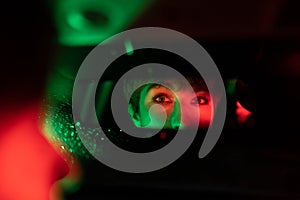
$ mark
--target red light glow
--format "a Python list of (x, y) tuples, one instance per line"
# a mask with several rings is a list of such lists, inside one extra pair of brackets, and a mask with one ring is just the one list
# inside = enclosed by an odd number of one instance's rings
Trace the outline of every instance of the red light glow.
[(239, 124), (244, 124), (249, 116), (253, 113), (249, 111), (242, 106), (239, 101), (236, 101), (236, 106), (237, 106), (236, 110), (237, 120)]
[[(0, 136), (0, 199), (21, 200), (21, 199), (40, 200), (45, 200), (50, 198), (50, 192), (51, 188), (55, 182), (65, 176), (69, 172), (69, 167), (42, 135), (38, 128), (38, 108), (34, 106), (22, 113), (18, 113), (18, 117), (8, 120), (11, 126), (4, 126), (8, 124), (1, 125), (2, 129)], [(52, 194), (53, 199), (55, 195), (56, 194)]]

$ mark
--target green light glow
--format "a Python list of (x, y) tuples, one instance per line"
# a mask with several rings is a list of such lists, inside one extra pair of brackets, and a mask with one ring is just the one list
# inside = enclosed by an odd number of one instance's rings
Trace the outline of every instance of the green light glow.
[(126, 54), (130, 56), (131, 55), (133, 55), (134, 51), (134, 49), (132, 45), (131, 41), (127, 40), (126, 42), (125, 40), (125, 44)]
[(135, 21), (154, 0), (83, 0), (57, 0), (54, 4), (54, 16), (58, 33), (59, 42), (64, 45), (72, 46), (95, 45), (99, 44), (100, 42), (117, 33), (123, 30)]
[(79, 29), (80, 27), (84, 27), (84, 23), (86, 23), (86, 21), (84, 17), (78, 12), (73, 12), (75, 13), (70, 13), (70, 14), (67, 19), (67, 23), (73, 28), (75, 29)]
[[(53, 78), (50, 82), (49, 92), (48, 95), (47, 103), (45, 103), (45, 111), (44, 122), (45, 130), (44, 132), (49, 140), (52, 141), (53, 145), (55, 146), (59, 145), (61, 151), (67, 151), (76, 155), (80, 158), (91, 158), (90, 154), (83, 145), (78, 135), (77, 129), (84, 129), (87, 134), (95, 135), (99, 135), (100, 130), (91, 130), (87, 128), (81, 127), (81, 122), (74, 122), (72, 115), (71, 98), (69, 94), (72, 90), (68, 92), (64, 90), (60, 91), (54, 89), (58, 89), (62, 87), (58, 87), (62, 77), (58, 76), (59, 77), (51, 77)], [(105, 81), (99, 84), (99, 90), (101, 91), (97, 92), (98, 98), (96, 99), (97, 109), (97, 113), (103, 113), (106, 106), (109, 94), (113, 86), (113, 81)], [(91, 109), (90, 104), (92, 97), (91, 91), (97, 86), (96, 82), (91, 82), (88, 87), (86, 91), (84, 91), (85, 99), (82, 106), (82, 111), (81, 116), (83, 116), (83, 120), (89, 120), (88, 109)], [(94, 146), (95, 151), (102, 151), (100, 147)], [(68, 80), (64, 80), (65, 82), (72, 81)], [(101, 114), (99, 119), (100, 121), (102, 116)], [(104, 138), (101, 138), (101, 141), (104, 141)], [(112, 130), (108, 129), (108, 133)], [(59, 81), (56, 84), (55, 81)]]
[(226, 89), (228, 94), (232, 96), (235, 94), (236, 87), (237, 79), (232, 79), (227, 82), (227, 86)]
[[(103, 148), (101, 145), (97, 145), (98, 143), (95, 138), (99, 138), (101, 141), (105, 142), (105, 138), (100, 138), (100, 133), (103, 132), (100, 128), (93, 129), (81, 126), (79, 122), (74, 123), (71, 111), (72, 109), (70, 104), (65, 104), (64, 103), (57, 105), (46, 105), (46, 111), (43, 115), (44, 131), (43, 131), (48, 140), (51, 142), (54, 147), (58, 147), (61, 152), (61, 155), (67, 155), (67, 151), (81, 160), (89, 159), (93, 159), (92, 153), (103, 154)], [(89, 150), (93, 151), (90, 153), (82, 143), (77, 130), (85, 131), (86, 135), (84, 136), (90, 139), (91, 143), (85, 145), (90, 145)], [(111, 130), (106, 131), (111, 133)]]
[(89, 85), (85, 95), (83, 96), (85, 96), (82, 108), (80, 118), (81, 116), (81, 121), (86, 121), (88, 118), (87, 114), (89, 110), (91, 104), (92, 92), (95, 87), (96, 87), (96, 83), (95, 82), (91, 82)]
[[(103, 116), (102, 113), (104, 113), (104, 110), (108, 104), (107, 105), (108, 98), (107, 98), (111, 92), (114, 85), (113, 86), (113, 81), (105, 81), (99, 84), (99, 91), (101, 91), (102, 92), (97, 92), (97, 96), (98, 95), (96, 99), (96, 107), (98, 119), (99, 120), (101, 121)], [(98, 123), (97, 121), (96, 123)]]
[[(49, 105), (44, 105), (47, 106), (44, 118), (44, 133), (51, 143), (55, 146), (59, 146), (63, 156), (65, 153), (67, 151), (76, 155), (81, 158), (90, 158), (90, 154), (82, 144), (74, 125), (72, 122), (72, 115), (70, 111), (69, 113), (70, 108), (67, 104), (55, 105), (57, 106)], [(76, 123), (76, 126), (80, 126), (80, 124)]]
[(145, 99), (149, 90), (152, 86), (153, 85), (149, 84), (145, 86), (144, 87), (141, 91), (139, 102), (136, 102), (139, 104), (139, 108), (140, 114), (139, 112), (140, 117), (138, 121), (138, 124), (142, 127), (144, 127), (150, 124), (151, 123), (151, 119), (149, 115), (149, 109), (145, 107), (144, 102)]
[(181, 119), (181, 110), (180, 103), (177, 101), (175, 101), (173, 113), (172, 112), (170, 123), (170, 127), (173, 129), (182, 128)]
[[(140, 127), (150, 128), (154, 128), (163, 129), (161, 128), (173, 129), (175, 130), (182, 127), (181, 122), (181, 109), (180, 104), (176, 96), (174, 100), (174, 104), (171, 108), (172, 112), (167, 111), (161, 103), (159, 108), (157, 107), (153, 109), (152, 113), (149, 112), (150, 108), (145, 103), (145, 99), (146, 101), (148, 95), (151, 88), (158, 87), (154, 84), (146, 84), (135, 91), (131, 98), (129, 108), (128, 106), (128, 111), (135, 126)], [(156, 106), (160, 103), (155, 103), (150, 106)], [(167, 109), (170, 110), (170, 108)]]

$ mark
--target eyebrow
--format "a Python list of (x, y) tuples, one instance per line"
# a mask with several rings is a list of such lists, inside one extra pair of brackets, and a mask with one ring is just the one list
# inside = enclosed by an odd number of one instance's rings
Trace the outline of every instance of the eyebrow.
[(168, 89), (168, 88), (159, 84), (153, 84), (153, 85), (148, 87), (146, 91), (148, 93), (151, 89), (155, 89), (164, 88)]
[[(192, 78), (190, 85), (191, 83), (191, 86), (195, 92), (196, 93), (202, 92), (205, 93), (203, 92), (210, 94), (206, 84), (205, 83), (202, 79), (197, 81), (196, 81), (193, 79)], [(152, 89), (155, 89), (164, 88), (171, 91), (172, 93), (172, 90), (165, 86), (159, 84), (153, 83), (152, 84), (152, 85), (148, 87), (146, 92), (148, 92)]]
[(171, 93), (175, 95), (173, 91), (167, 87), (160, 85), (157, 85), (150, 87), (147, 92), (148, 92), (152, 89), (163, 89), (167, 91), (167, 92), (159, 92), (162, 94), (166, 94), (168, 91), (168, 93)]
[(201, 90), (194, 92), (197, 94), (205, 94), (209, 96), (210, 96), (210, 93), (206, 90)]
[(157, 84), (153, 85), (153, 86), (149, 88), (149, 90), (154, 88), (158, 89), (164, 87), (162, 88), (166, 88), (167, 87)]

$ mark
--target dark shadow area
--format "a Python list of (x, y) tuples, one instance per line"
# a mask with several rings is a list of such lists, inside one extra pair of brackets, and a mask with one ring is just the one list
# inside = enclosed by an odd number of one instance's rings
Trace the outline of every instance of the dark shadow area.
[[(232, 0), (219, 4), (215, 1), (193, 1), (165, 0), (154, 5), (139, 18), (130, 28), (146, 26), (160, 26), (177, 30), (194, 38), (206, 49), (218, 67), (224, 80), (238, 79), (247, 85), (247, 91), (242, 90), (246, 88), (241, 86), (239, 91), (235, 90), (233, 94), (228, 94), (228, 109), (226, 125), (216, 146), (204, 159), (198, 159), (198, 153), (206, 131), (200, 131), (189, 149), (176, 161), (167, 167), (157, 171), (143, 174), (130, 174), (117, 171), (106, 166), (94, 159), (83, 159), (81, 164), (84, 172), (82, 185), (77, 191), (65, 194), (65, 200), (121, 198), (126, 199), (146, 199), (175, 197), (182, 198), (217, 199), (253, 199), (292, 200), (300, 198), (300, 130), (299, 126), (300, 100), (300, 24), (299, 1), (247, 1), (243, 3)], [(9, 115), (18, 115), (18, 109), (45, 96), (46, 85), (55, 57), (61, 62), (73, 66), (73, 76), (93, 46), (71, 47), (57, 45), (55, 26), (51, 18), (51, 10), (45, 5), (36, 1), (18, 2), (18, 7), (9, 2), (3, 8), (14, 11), (9, 14), (0, 14), (5, 26), (2, 32), (1, 69), (1, 104), (3, 105), (1, 119)], [(235, 126), (235, 103), (237, 99), (243, 101), (245, 106), (252, 109), (254, 121), (247, 126)], [(115, 68), (103, 79), (115, 81), (122, 71)], [(102, 122), (104, 127), (116, 126), (105, 117)], [(162, 58), (174, 61), (167, 57)], [(67, 110), (71, 110), (70, 104)], [(106, 109), (111, 107), (107, 104)]]

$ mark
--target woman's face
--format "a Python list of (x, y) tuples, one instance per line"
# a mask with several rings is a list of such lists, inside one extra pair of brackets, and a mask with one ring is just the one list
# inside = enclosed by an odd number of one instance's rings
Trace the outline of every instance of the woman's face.
[[(151, 87), (145, 95), (141, 95), (140, 100), (140, 116), (140, 125), (144, 127), (147, 123), (148, 110), (155, 105), (160, 105), (163, 109), (155, 106), (151, 113), (152, 115), (152, 121), (158, 120), (162, 120), (162, 116), (166, 115), (166, 121), (165, 128), (179, 128), (177, 127), (186, 128), (196, 127), (203, 128), (207, 128), (209, 125), (213, 116), (213, 103), (209, 93), (205, 90), (199, 90), (194, 93), (189, 91), (182, 88), (175, 92), (172, 91), (166, 87), (158, 85)], [(151, 124), (155, 126), (156, 122)]]

